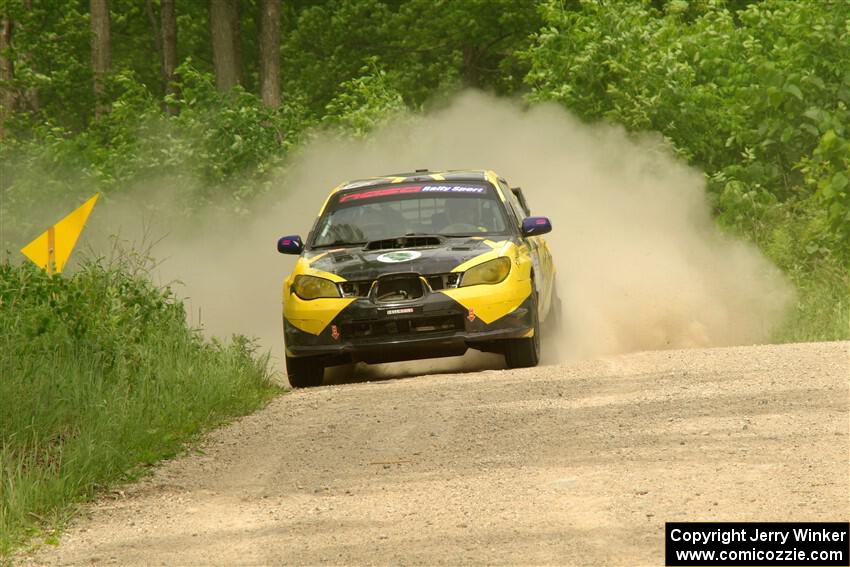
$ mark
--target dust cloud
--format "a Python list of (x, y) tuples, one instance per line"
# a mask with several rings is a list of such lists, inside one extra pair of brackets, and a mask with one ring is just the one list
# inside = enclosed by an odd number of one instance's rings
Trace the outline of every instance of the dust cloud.
[[(494, 169), (514, 185), (523, 186), (533, 214), (550, 216), (554, 229), (547, 238), (556, 261), (563, 312), (563, 333), (545, 344), (550, 359), (564, 360), (640, 350), (749, 344), (767, 341), (793, 297), (791, 287), (754, 246), (723, 236), (712, 221), (702, 173), (678, 161), (656, 135), (630, 136), (618, 126), (584, 124), (559, 107), (541, 104), (530, 108), (470, 91), (422, 117), (401, 115), (363, 140), (343, 140), (329, 134), (320, 136), (297, 153), (273, 182), (271, 192), (244, 222), (217, 215), (190, 227), (169, 223), (166, 236), (153, 251), (162, 260), (157, 273), (161, 282), (180, 281), (175, 290), (188, 298), (191, 321), (215, 335), (244, 334), (259, 337), (262, 347), (282, 359), (281, 283), (295, 261), (276, 252), (275, 239), (284, 234), (306, 235), (325, 196), (341, 181), (420, 169)], [(498, 357), (482, 356), (428, 363), (418, 362), (361, 372), (364, 377), (459, 368), (499, 367)], [(144, 199), (172, 199), (180, 188), (165, 188), (155, 198), (146, 190)], [(124, 211), (137, 217), (140, 203), (130, 201)]]

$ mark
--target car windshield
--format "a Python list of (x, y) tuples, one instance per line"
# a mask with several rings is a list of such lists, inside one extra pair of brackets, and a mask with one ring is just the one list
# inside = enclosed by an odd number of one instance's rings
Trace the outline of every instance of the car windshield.
[(316, 247), (365, 243), (371, 241), (408, 235), (475, 236), (487, 236), (506, 233), (508, 229), (504, 211), (491, 186), (467, 184), (460, 185), (436, 184), (432, 185), (408, 185), (366, 189), (338, 194), (333, 197), (319, 222), (311, 246)]

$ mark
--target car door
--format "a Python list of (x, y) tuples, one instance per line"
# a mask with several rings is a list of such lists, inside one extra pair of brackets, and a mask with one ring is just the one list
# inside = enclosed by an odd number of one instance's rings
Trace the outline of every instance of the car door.
[(525, 217), (525, 211), (514, 194), (503, 179), (499, 179), (500, 188), (505, 196), (509, 211), (509, 215), (516, 224), (521, 240), (528, 248), (535, 274), (535, 286), (538, 296), (538, 312), (543, 315), (548, 314), (554, 282), (554, 274), (552, 258), (545, 239), (541, 236), (528, 237), (522, 236), (522, 221)]

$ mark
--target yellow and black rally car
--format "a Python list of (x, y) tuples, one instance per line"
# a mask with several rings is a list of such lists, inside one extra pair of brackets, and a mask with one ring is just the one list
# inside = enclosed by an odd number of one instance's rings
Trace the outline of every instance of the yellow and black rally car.
[(283, 316), (287, 372), (294, 388), (321, 385), (325, 367), (359, 361), (377, 363), (463, 354), (468, 348), (504, 354), (509, 368), (534, 366), (539, 362), (541, 322), (548, 328), (557, 325), (560, 308), (555, 290), (553, 260), (542, 235), (552, 230), (547, 217), (531, 216), (521, 189), (511, 187), (493, 171), (437, 171), (419, 170), (415, 172), (349, 182), (336, 187), (324, 204), (306, 240), (296, 235), (279, 238), (278, 251), (301, 256), (283, 286)]

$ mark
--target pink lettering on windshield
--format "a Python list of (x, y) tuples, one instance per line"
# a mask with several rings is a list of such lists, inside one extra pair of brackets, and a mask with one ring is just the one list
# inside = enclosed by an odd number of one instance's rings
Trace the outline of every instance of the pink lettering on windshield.
[(421, 191), (422, 187), (420, 184), (415, 186), (407, 186), (397, 187), (378, 189), (367, 191), (347, 194), (342, 196), (339, 201), (340, 203), (352, 200), (364, 199), (392, 195), (412, 193), (416, 193)]

